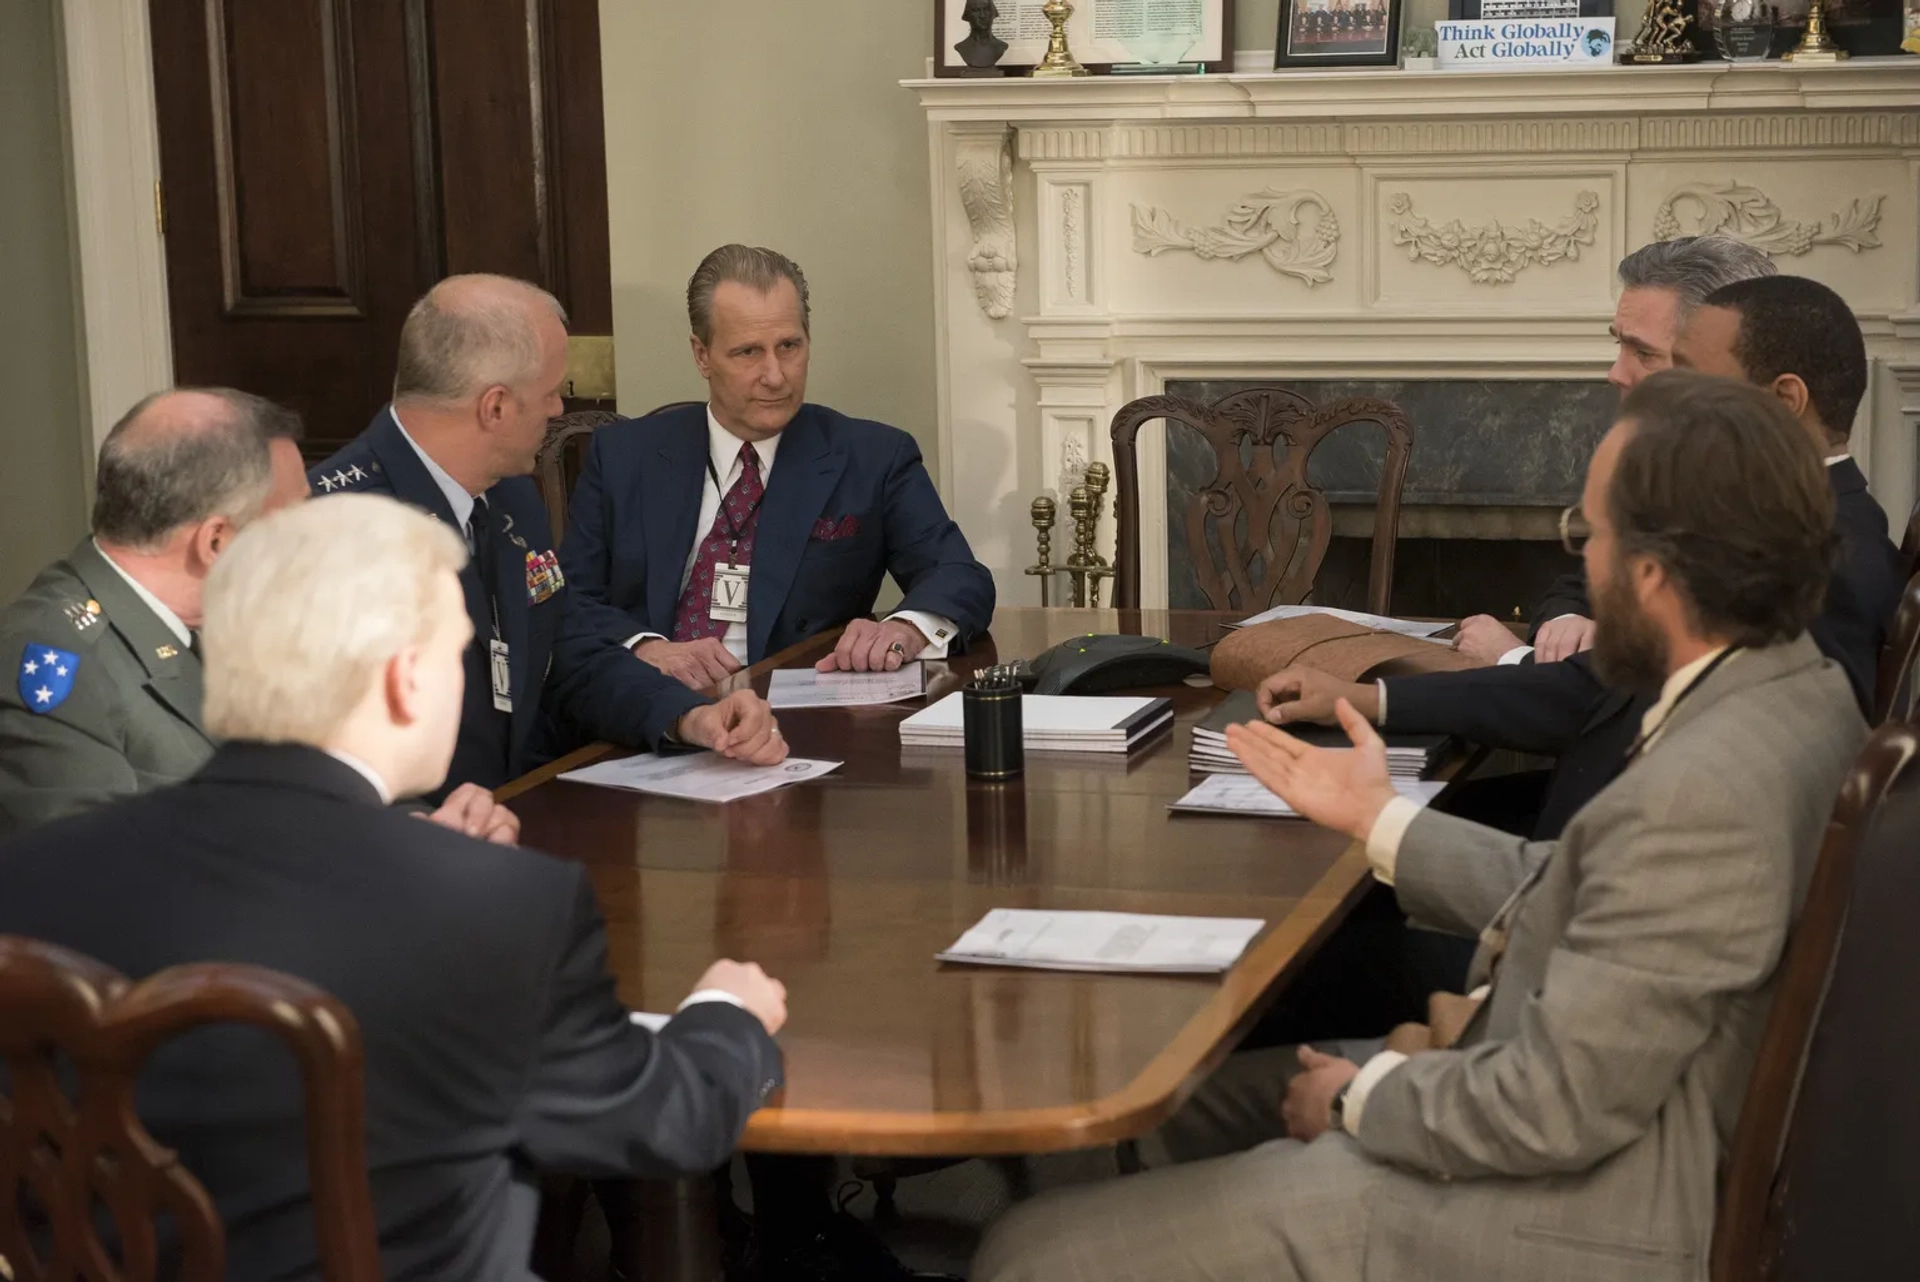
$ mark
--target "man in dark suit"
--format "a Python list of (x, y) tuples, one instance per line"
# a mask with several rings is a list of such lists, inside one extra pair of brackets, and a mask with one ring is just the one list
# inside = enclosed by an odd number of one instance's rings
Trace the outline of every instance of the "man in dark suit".
[[(515, 847), (488, 844), (396, 812), (385, 803), (438, 787), (454, 750), (470, 627), (458, 578), (467, 550), (446, 526), (389, 499), (361, 496), (299, 506), (265, 519), (225, 553), (208, 582), (203, 642), (207, 658), (206, 725), (223, 746), (191, 781), (43, 827), (0, 848), (0, 930), (72, 947), (135, 977), (202, 959), (257, 964), (308, 979), (354, 1012), (366, 1054), (367, 1151), (384, 1274), (387, 1278), (522, 1282), (539, 1199), (526, 1163), (585, 1175), (706, 1172), (727, 1159), (747, 1119), (782, 1079), (774, 1033), (785, 1019), (784, 989), (753, 966), (718, 962), (657, 1035), (632, 1023), (607, 971), (605, 931), (585, 869)], [(152, 1056), (140, 1081), (140, 1117), (208, 1189), (227, 1229), (231, 1277), (317, 1278), (298, 1070), (275, 1041), (251, 1030), (212, 1029), (179, 1038)]]
[[(993, 582), (943, 508), (912, 438), (900, 430), (805, 402), (810, 343), (808, 289), (798, 265), (770, 250), (729, 244), (707, 256), (687, 289), (693, 358), (708, 387), (708, 401), (596, 430), (571, 506), (560, 562), (573, 589), (556, 661), (564, 679), (608, 632), (621, 635), (638, 656), (697, 689), (820, 632), (847, 625), (823, 670), (888, 671), (916, 658), (940, 658), (987, 629), (996, 597)], [(889, 573), (905, 593), (899, 609), (880, 622), (867, 618)]]
[[(1803, 277), (1752, 278), (1717, 289), (1695, 310), (1671, 349), (1675, 364), (1736, 377), (1769, 389), (1784, 402), (1821, 449), (1834, 495), (1838, 553), (1821, 611), (1807, 630), (1820, 649), (1843, 668), (1862, 710), (1871, 709), (1876, 662), (1904, 582), (1899, 555), (1888, 538), (1886, 518), (1845, 449), (1848, 427), (1867, 388), (1864, 336), (1847, 305), (1833, 290)], [(1257, 695), (1264, 716), (1276, 723), (1330, 720), (1340, 697), (1390, 733), (1445, 733), (1487, 746), (1556, 758), (1552, 771), (1501, 779), (1454, 811), (1538, 840), (1556, 839), (1572, 816), (1620, 773), (1651, 699), (1604, 685), (1584, 651), (1560, 662), (1525, 663), (1348, 684), (1309, 669), (1291, 668), (1268, 678)], [(1270, 1016), (1270, 1036), (1296, 1041), (1381, 1031), (1364, 1025), (1417, 1017), (1427, 991), (1457, 989), (1473, 944), (1407, 929), (1390, 893), (1377, 890), (1322, 952)], [(1384, 968), (1362, 959), (1388, 957)]]
[(394, 397), (359, 437), (310, 473), (316, 495), (353, 492), (390, 495), (423, 509), (464, 534), (473, 556), (460, 578), (475, 639), (466, 656), (466, 691), (460, 738), (446, 783), (497, 786), (537, 765), (552, 736), (542, 709), (558, 719), (563, 740), (602, 739), (633, 747), (653, 747), (674, 738), (757, 764), (771, 764), (785, 757), (785, 744), (765, 702), (747, 690), (715, 703), (629, 657), (619, 638), (581, 629), (568, 641), (568, 660), (550, 683), (565, 603), (573, 593), (550, 542), (548, 518), (531, 474), (550, 417), (561, 412), (566, 363), (565, 314), (556, 300), (530, 283), (474, 274), (445, 279), (414, 306), (402, 331)]

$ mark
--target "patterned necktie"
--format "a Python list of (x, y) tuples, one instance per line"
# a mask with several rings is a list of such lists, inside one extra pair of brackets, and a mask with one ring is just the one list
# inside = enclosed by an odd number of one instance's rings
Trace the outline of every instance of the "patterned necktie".
[(724, 637), (729, 623), (710, 617), (715, 567), (729, 563), (745, 567), (751, 564), (760, 505), (764, 495), (759, 456), (751, 444), (742, 444), (739, 460), (740, 475), (716, 511), (713, 525), (700, 546), (691, 573), (677, 605), (672, 640), (677, 642)]

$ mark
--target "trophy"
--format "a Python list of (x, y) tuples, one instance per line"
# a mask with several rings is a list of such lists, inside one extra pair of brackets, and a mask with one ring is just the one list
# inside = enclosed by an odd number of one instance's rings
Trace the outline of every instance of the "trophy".
[(1621, 63), (1639, 65), (1657, 65), (1690, 63), (1698, 60), (1700, 54), (1688, 44), (1685, 35), (1688, 20), (1678, 0), (1650, 0), (1642, 26), (1632, 45), (1618, 56)]
[(1716, 49), (1724, 60), (1731, 62), (1754, 62), (1766, 59), (1770, 53), (1774, 32), (1773, 8), (1764, 0), (1721, 0), (1714, 15), (1713, 36)]
[(1052, 25), (1047, 53), (1031, 74), (1033, 78), (1060, 78), (1081, 77), (1090, 74), (1069, 52), (1065, 27), (1074, 10), (1073, 5), (1065, 0), (1047, 0), (1041, 11)]
[(1794, 49), (1782, 55), (1782, 61), (1809, 64), (1831, 64), (1847, 59), (1850, 55), (1833, 41), (1826, 28), (1825, 0), (1812, 0), (1808, 13), (1804, 37)]

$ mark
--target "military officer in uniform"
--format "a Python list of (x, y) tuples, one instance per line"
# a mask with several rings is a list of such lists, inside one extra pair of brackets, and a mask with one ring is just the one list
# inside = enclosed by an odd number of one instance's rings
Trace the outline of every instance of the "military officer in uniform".
[(306, 495), (297, 415), (260, 398), (228, 389), (182, 389), (146, 396), (111, 429), (99, 456), (91, 534), (65, 558), (44, 569), (21, 597), (0, 611), (0, 662), (13, 664), (12, 679), (0, 686), (0, 835), (187, 777), (206, 761), (215, 747), (201, 724), (202, 664), (195, 645), (204, 581), (214, 562), (248, 521)]
[(555, 739), (601, 739), (646, 748), (675, 739), (760, 765), (784, 759), (786, 746), (766, 702), (745, 690), (714, 702), (631, 655), (620, 637), (586, 638), (562, 679), (548, 682), (552, 652), (567, 589), (532, 473), (548, 420), (561, 412), (566, 363), (565, 313), (555, 298), (527, 282), (488, 274), (445, 279), (414, 305), (402, 330), (393, 398), (361, 436), (309, 474), (317, 498), (340, 491), (385, 494), (417, 506), (463, 533), (473, 556), (460, 578), (475, 637), (466, 654), (467, 682), (459, 738), (447, 783), (495, 787), (535, 766)]

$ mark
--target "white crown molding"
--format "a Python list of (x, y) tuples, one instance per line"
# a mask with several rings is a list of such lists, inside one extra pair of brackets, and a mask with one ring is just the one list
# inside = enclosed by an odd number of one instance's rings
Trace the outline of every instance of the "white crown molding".
[(143, 0), (63, 0), (62, 15), (68, 117), (72, 163), (88, 411), (95, 450), (117, 418), (142, 396), (170, 385), (173, 378), (163, 240), (158, 226), (159, 168), (147, 3)]

